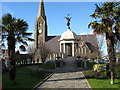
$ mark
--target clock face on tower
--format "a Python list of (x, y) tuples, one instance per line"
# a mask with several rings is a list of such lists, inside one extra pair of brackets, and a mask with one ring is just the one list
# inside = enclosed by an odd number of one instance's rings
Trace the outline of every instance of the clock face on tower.
[(40, 35), (42, 33), (42, 29), (40, 29), (39, 32)]

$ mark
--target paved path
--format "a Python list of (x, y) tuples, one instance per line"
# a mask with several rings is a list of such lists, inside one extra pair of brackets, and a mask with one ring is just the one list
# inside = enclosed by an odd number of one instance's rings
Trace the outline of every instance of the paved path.
[(84, 71), (88, 69), (76, 68), (60, 68), (52, 69), (48, 69), (40, 68), (36, 66), (27, 66), (28, 68), (34, 70), (39, 69), (41, 71), (46, 71), (55, 73), (59, 73), (72, 72)]
[(71, 72), (67, 73), (56, 73), (51, 76), (48, 80), (38, 87), (39, 88), (91, 88), (87, 81), (82, 73), (83, 72)]

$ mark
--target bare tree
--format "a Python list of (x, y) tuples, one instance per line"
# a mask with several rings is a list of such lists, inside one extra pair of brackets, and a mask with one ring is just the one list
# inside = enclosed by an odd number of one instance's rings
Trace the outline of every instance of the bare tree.
[(27, 50), (28, 54), (32, 54), (32, 56), (35, 52), (35, 49), (33, 44), (30, 44), (27, 48)]
[(44, 63), (46, 62), (47, 58), (50, 53), (50, 52), (49, 48), (46, 47), (44, 43), (40, 43), (39, 48), (38, 46), (38, 51), (41, 62)]
[(31, 57), (31, 63), (33, 61), (34, 63), (33, 59), (35, 58), (36, 49), (34, 48), (34, 44), (33, 43), (31, 44), (27, 47), (27, 51), (28, 53)]
[(98, 41), (98, 47), (96, 47), (96, 48), (98, 52), (98, 54), (97, 59), (101, 59), (102, 57), (103, 51), (104, 53), (105, 42), (105, 38), (104, 34), (102, 35), (98, 35), (98, 39), (99, 43)]
[(116, 40), (115, 49), (116, 55), (120, 53), (120, 41), (118, 40)]

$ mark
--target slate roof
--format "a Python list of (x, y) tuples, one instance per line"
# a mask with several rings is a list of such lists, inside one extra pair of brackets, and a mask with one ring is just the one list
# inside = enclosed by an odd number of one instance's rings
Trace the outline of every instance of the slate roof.
[(22, 60), (32, 59), (32, 55), (26, 54), (17, 54), (16, 53), (15, 58), (19, 60), (19, 59)]
[[(48, 47), (50, 50), (50, 51), (55, 53), (59, 52), (59, 48), (60, 50), (59, 45), (59, 41), (57, 40), (59, 40), (61, 36), (47, 36), (46, 40), (47, 40), (45, 44), (47, 48)], [(94, 48), (94, 47), (98, 47), (97, 39), (96, 36), (92, 35), (77, 35), (78, 37), (82, 39), (91, 50), (95, 49)]]
[(79, 35), (80, 38), (84, 41), (91, 51), (95, 51), (95, 48), (98, 47), (98, 43), (97, 39), (95, 35)]
[(94, 47), (98, 47), (98, 43), (97, 39), (95, 35), (90, 35), (92, 34), (88, 35), (77, 35), (82, 38), (82, 40), (86, 42), (86, 44), (90, 44), (94, 46)]
[(50, 51), (55, 53), (59, 52), (59, 41), (58, 41), (60, 38), (60, 36), (47, 36), (47, 42), (45, 43), (46, 47), (47, 47), (51, 50)]

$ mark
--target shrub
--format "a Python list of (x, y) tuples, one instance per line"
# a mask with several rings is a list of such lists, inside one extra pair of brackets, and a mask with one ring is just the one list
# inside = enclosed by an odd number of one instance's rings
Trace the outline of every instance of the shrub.
[(83, 74), (84, 74), (86, 78), (94, 78), (94, 71), (92, 70), (86, 70), (88, 71), (84, 71)]
[(104, 70), (105, 64), (96, 64), (93, 66), (93, 70), (97, 72), (102, 72)]
[(92, 70), (86, 70), (88, 71), (84, 71), (83, 73), (87, 79), (90, 78), (101, 78), (104, 79), (109, 77), (106, 76), (106, 72), (104, 71), (100, 72), (96, 72)]
[(87, 79), (90, 78), (106, 78), (105, 72), (96, 72), (92, 70), (86, 70), (88, 71), (84, 71), (83, 73)]
[(93, 69), (94, 64), (97, 64), (94, 62), (87, 62), (87, 66), (89, 69)]

